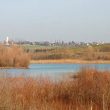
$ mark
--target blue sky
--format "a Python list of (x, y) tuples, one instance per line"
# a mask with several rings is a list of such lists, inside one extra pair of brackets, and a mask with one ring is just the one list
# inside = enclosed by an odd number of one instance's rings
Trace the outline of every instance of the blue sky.
[(46, 41), (53, 41), (58, 40), (63, 41), (61, 40), (68, 41), (72, 41), (70, 40), (79, 41), (90, 41), (88, 42), (97, 41), (103, 41), (110, 42), (110, 0), (0, 0), (0, 40), (5, 39), (6, 36), (10, 36), (8, 37), (15, 40), (17, 40)]

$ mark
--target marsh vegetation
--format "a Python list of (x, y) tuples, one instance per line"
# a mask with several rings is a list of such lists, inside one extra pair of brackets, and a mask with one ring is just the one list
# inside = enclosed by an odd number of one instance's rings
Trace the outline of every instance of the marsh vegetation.
[(106, 72), (103, 72), (91, 69), (82, 69), (82, 70), (74, 75), (73, 75), (68, 79), (64, 79), (63, 81), (55, 82), (47, 78), (43, 79), (42, 78), (38, 79), (28, 78), (1, 78), (0, 81), (0, 108), (5, 108), (8, 110), (109, 110), (110, 108), (110, 72), (104, 71)]
[(6, 68), (14, 67), (18, 67), (16, 68), (22, 67), (27, 68), (29, 64), (29, 59), (30, 61), (29, 55), (26, 53), (25, 53), (23, 49), (17, 46), (0, 46), (0, 67), (8, 67)]

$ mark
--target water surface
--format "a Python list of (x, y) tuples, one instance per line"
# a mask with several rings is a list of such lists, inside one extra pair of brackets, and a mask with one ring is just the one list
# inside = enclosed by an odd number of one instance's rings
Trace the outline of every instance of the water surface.
[(67, 74), (71, 73), (75, 73), (81, 69), (82, 68), (88, 67), (89, 68), (94, 68), (98, 70), (104, 71), (105, 70), (110, 70), (110, 64), (30, 64), (29, 68), (27, 69), (0, 69), (0, 73), (2, 73), (8, 77), (16, 77), (20, 76), (27, 77), (39, 77), (37, 76), (44, 77), (57, 77)]

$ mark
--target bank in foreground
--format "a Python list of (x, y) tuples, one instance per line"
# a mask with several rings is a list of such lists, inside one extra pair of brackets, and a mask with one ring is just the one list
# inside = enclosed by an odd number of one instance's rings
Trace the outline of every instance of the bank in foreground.
[(74, 75), (73, 75), (68, 79), (64, 79), (63, 81), (55, 82), (52, 81), (47, 78), (41, 79), (43, 78), (38, 79), (28, 78), (1, 78), (0, 81), (0, 108), (4, 108), (8, 110), (90, 110), (109, 110), (110, 108), (110, 72), (104, 71), (106, 72), (101, 72), (96, 70), (90, 69), (84, 69)]

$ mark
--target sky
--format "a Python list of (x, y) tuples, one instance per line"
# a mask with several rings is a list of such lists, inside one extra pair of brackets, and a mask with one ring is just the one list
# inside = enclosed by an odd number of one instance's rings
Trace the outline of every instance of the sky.
[(52, 42), (57, 40), (58, 41), (62, 41), (62, 40), (67, 42), (70, 41), (80, 41), (89, 42), (98, 41), (110, 42), (110, 0), (0, 0), (0, 40), (4, 40), (7, 36), (11, 39), (16, 40), (20, 40), (41, 41), (50, 41)]

